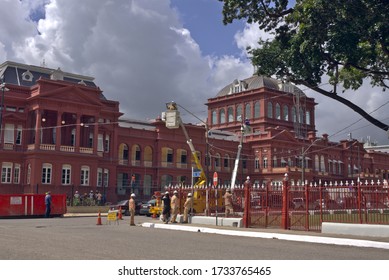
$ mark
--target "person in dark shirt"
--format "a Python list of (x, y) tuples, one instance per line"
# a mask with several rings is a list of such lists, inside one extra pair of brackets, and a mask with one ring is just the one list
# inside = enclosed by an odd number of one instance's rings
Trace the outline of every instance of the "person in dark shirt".
[(165, 192), (165, 194), (162, 199), (163, 203), (163, 209), (162, 213), (163, 217), (163, 221), (166, 225), (168, 222), (170, 217), (171, 205), (170, 206), (171, 201), (170, 199), (169, 192)]
[(45, 213), (45, 217), (48, 218), (50, 217), (52, 202), (51, 192), (49, 190), (47, 193), (46, 191), (45, 202), (46, 209)]

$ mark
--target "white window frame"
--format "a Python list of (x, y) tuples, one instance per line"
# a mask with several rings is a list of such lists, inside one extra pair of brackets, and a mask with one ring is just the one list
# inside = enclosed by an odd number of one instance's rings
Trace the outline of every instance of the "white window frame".
[(89, 186), (90, 173), (90, 169), (89, 166), (81, 166), (80, 179), (80, 185), (85, 186)]
[(52, 164), (46, 163), (45, 162), (42, 166), (42, 176), (41, 180), (42, 184), (51, 184), (52, 174)]
[(62, 165), (62, 169), (61, 184), (64, 185), (70, 185), (71, 183), (71, 165), (67, 164), (63, 164), (65, 165)]
[(1, 182), (4, 184), (10, 184), (12, 180), (12, 163), (8, 162), (3, 162), (2, 165), (1, 178)]
[(21, 165), (19, 164), (14, 164), (13, 179), (13, 183), (16, 184), (20, 184), (20, 175)]
[(7, 144), (14, 144), (15, 142), (15, 128), (14, 124), (6, 123), (4, 129), (4, 143)]

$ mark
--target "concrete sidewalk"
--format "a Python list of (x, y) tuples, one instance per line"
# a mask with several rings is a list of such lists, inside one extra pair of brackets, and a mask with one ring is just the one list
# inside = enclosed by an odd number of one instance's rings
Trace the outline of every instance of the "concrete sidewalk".
[(235, 236), (258, 238), (275, 239), (289, 241), (306, 242), (326, 244), (348, 246), (367, 247), (385, 249), (389, 249), (389, 238), (366, 237), (358, 236), (328, 234), (324, 234), (312, 232), (271, 229), (257, 229), (235, 228), (218, 226), (187, 224), (183, 225), (179, 224), (165, 224), (159, 221), (156, 221), (152, 223), (141, 223), (142, 227), (155, 228), (171, 230), (185, 231), (224, 235)]

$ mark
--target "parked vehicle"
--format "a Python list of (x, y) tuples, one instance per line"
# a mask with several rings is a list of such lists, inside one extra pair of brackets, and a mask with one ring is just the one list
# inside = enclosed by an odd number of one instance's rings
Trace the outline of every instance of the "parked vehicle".
[(306, 202), (304, 198), (293, 198), (292, 201), (292, 205), (293, 207), (291, 208), (298, 210), (302, 210), (306, 208)]
[(317, 210), (321, 209), (324, 210), (334, 210), (343, 208), (334, 200), (332, 199), (319, 199), (315, 201), (315, 204), (314, 209)]
[[(114, 205), (112, 205), (109, 207), (113, 210), (119, 210), (119, 208), (121, 208), (122, 214), (126, 216), (128, 216), (130, 215), (129, 210), (129, 200), (123, 200), (121, 201), (120, 201)], [(138, 215), (140, 214), (140, 210), (141, 208), (142, 202), (137, 202), (136, 205), (135, 214)]]
[(150, 211), (150, 208), (155, 206), (156, 204), (156, 199), (152, 199), (148, 201), (143, 203), (142, 204), (140, 208), (140, 210), (139, 214), (142, 215), (150, 216), (152, 215)]

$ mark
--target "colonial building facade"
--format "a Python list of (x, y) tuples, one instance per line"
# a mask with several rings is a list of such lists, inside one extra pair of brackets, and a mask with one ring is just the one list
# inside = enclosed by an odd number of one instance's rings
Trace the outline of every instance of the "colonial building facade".
[[(60, 69), (53, 69), (7, 61), (0, 65), (0, 76), (2, 80), (0, 155), (1, 172), (0, 193), (42, 193), (50, 189), (53, 193), (65, 193), (70, 197), (76, 192), (101, 191), (110, 202), (126, 198), (133, 191), (145, 198), (169, 185), (190, 184), (192, 180), (192, 155), (182, 129), (168, 129), (161, 117), (149, 122), (125, 119), (120, 111), (118, 102), (107, 99), (91, 77), (65, 72)], [(329, 180), (387, 179), (389, 170), (389, 154), (371, 149), (365, 151), (363, 144), (353, 139), (331, 142), (327, 135), (316, 136), (315, 119), (315, 101), (293, 85), (281, 83), (273, 79), (255, 75), (247, 79), (233, 82), (225, 87), (213, 98), (208, 99), (208, 122), (200, 125), (185, 124), (208, 179), (217, 171), (220, 185), (230, 183), (239, 144), (242, 139), (242, 151), (239, 163), (237, 183), (242, 182), (246, 176), (250, 176), (252, 181), (260, 185), (267, 185), (271, 182), (281, 181), (286, 172), (294, 183)], [(246, 118), (250, 123), (251, 131), (242, 131)]]

